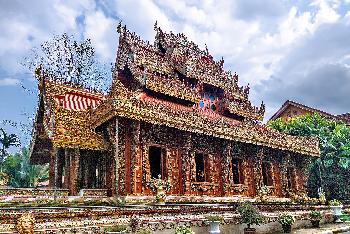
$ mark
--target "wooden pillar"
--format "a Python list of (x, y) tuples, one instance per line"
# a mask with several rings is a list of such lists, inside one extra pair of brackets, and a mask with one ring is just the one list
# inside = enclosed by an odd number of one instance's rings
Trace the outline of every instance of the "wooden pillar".
[(279, 164), (276, 160), (272, 162), (273, 177), (274, 193), (273, 195), (276, 196), (281, 197), (282, 195), (282, 186), (281, 173), (280, 162)]
[(257, 192), (263, 185), (262, 168), (262, 163), (264, 155), (263, 150), (261, 147), (258, 151), (255, 159), (253, 169), (254, 167), (254, 179), (255, 191)]
[(111, 150), (107, 152), (106, 157), (106, 187), (108, 190), (108, 196), (113, 196), (115, 193), (115, 162), (114, 157), (113, 150)]
[(140, 142), (141, 129), (141, 125), (140, 121), (134, 121), (132, 125), (133, 126), (132, 131), (132, 145), (131, 150), (132, 148), (131, 156), (132, 154), (131, 163), (131, 174), (132, 182), (131, 180), (132, 190), (132, 194), (141, 194), (142, 190), (142, 150)]
[(302, 192), (306, 193), (307, 191), (307, 185), (308, 179), (310, 175), (310, 168), (309, 168), (313, 160), (315, 160), (315, 158), (307, 157), (300, 157), (300, 161), (298, 164), (298, 165), (302, 165), (299, 170), (299, 178), (300, 188), (299, 188)]
[(133, 172), (134, 170), (133, 177), (134, 184), (133, 189), (133, 194), (141, 194), (142, 192), (142, 149), (140, 144), (139, 143), (136, 147), (135, 151), (135, 160), (134, 167)]
[(222, 196), (227, 196), (231, 195), (230, 190), (230, 184), (232, 183), (230, 180), (230, 176), (232, 179), (232, 171), (230, 167), (231, 158), (232, 158), (231, 154), (232, 148), (232, 143), (230, 142), (225, 148), (225, 149), (223, 152), (221, 163), (221, 171), (222, 189)]
[(60, 149), (57, 154), (57, 179), (56, 177), (57, 181), (56, 182), (57, 188), (62, 188), (62, 181), (63, 183), (62, 178), (63, 174), (64, 160), (64, 150), (62, 149)]
[(256, 188), (255, 190), (254, 171), (254, 165), (253, 161), (254, 161), (251, 156), (247, 156), (244, 160), (243, 164), (244, 166), (244, 184), (248, 186), (246, 194), (248, 196), (254, 197), (257, 193)]
[(120, 195), (119, 190), (120, 190), (119, 179), (119, 166), (120, 168), (119, 161), (119, 155), (120, 151), (119, 146), (120, 143), (119, 138), (119, 119), (117, 118), (115, 118), (115, 122), (114, 124), (115, 128), (114, 137), (113, 142), (114, 140), (114, 163), (115, 167), (114, 171), (115, 175), (115, 181), (112, 193), (113, 194), (117, 196), (119, 196)]
[(57, 171), (55, 167), (57, 163), (57, 157), (58, 149), (54, 147), (50, 152), (49, 172), (49, 186), (51, 187), (55, 187), (56, 183), (55, 182), (57, 175), (55, 172)]
[(182, 194), (186, 195), (190, 195), (191, 193), (191, 162), (192, 154), (191, 156), (192, 141), (192, 137), (190, 132), (185, 146), (182, 150), (182, 175)]
[(287, 154), (282, 156), (281, 171), (280, 170), (281, 176), (281, 194), (283, 197), (287, 197), (289, 192), (288, 189), (288, 174), (287, 176), (288, 170), (288, 166), (290, 166), (291, 157), (290, 154)]
[(65, 174), (64, 179), (63, 188), (68, 189), (69, 189), (70, 175), (70, 162), (71, 164), (69, 154), (67, 149), (65, 149), (64, 153), (64, 157), (65, 163), (64, 168)]
[(131, 138), (130, 133), (131, 135), (130, 128), (128, 128), (125, 135), (125, 149), (124, 153), (125, 161), (125, 179), (124, 177), (125, 185), (125, 191), (126, 195), (132, 194), (131, 193), (131, 154), (132, 146)]
[(69, 156), (70, 154), (70, 173), (70, 180), (69, 185), (70, 183), (69, 191), (70, 189), (70, 195), (77, 195), (78, 190), (77, 186), (78, 178), (78, 171), (79, 167), (80, 155), (79, 149), (70, 149), (69, 152), (70, 150)]

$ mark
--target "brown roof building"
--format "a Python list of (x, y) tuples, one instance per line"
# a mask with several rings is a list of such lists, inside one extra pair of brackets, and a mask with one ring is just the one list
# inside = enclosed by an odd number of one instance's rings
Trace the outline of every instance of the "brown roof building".
[(237, 75), (223, 69), (224, 60), (215, 61), (207, 50), (202, 50), (182, 34), (167, 33), (155, 26), (156, 35), (154, 45), (149, 44), (124, 26), (118, 25), (119, 44), (112, 86), (108, 94), (101, 94), (55, 82), (42, 70), (38, 70), (37, 75), (39, 82), (39, 100), (30, 153), (31, 161), (36, 164), (50, 163), (50, 185), (60, 189), (68, 189), (71, 195), (77, 195), (78, 191), (85, 192), (89, 190), (100, 191), (104, 190), (107, 195), (138, 196), (152, 196), (150, 183), (155, 179), (169, 180), (172, 186), (168, 194), (192, 196), (204, 195), (211, 196), (245, 196), (254, 197), (263, 185), (269, 186), (273, 191), (273, 196), (286, 197), (291, 192), (304, 191), (307, 179), (305, 171), (309, 161), (320, 154), (318, 139), (314, 138), (291, 136), (269, 128), (261, 123), (265, 110), (264, 103), (259, 107), (253, 106), (249, 99), (249, 87), (239, 87)]
[(295, 102), (296, 101), (287, 100), (281, 107), (270, 119), (271, 120), (275, 120), (279, 118), (286, 120), (293, 117), (303, 115), (308, 113), (313, 114), (313, 113), (317, 113), (323, 116), (339, 121), (341, 121), (349, 125), (350, 123), (350, 113), (348, 113), (337, 115), (331, 114), (321, 110), (307, 106), (306, 105)]

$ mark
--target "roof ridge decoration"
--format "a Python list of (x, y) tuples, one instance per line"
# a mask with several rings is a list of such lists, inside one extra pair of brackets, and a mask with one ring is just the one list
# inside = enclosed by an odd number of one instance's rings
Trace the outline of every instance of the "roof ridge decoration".
[[(223, 90), (225, 103), (229, 112), (242, 116), (246, 119), (262, 121), (265, 110), (265, 104), (262, 102), (260, 107), (254, 107), (248, 99), (250, 89), (249, 84), (244, 87), (238, 85), (238, 77), (237, 73), (232, 74), (230, 71), (225, 71), (223, 67), (224, 63), (223, 57), (218, 61), (214, 60), (213, 56), (209, 54), (207, 47), (203, 50), (198, 47), (198, 45), (191, 41), (182, 33), (175, 34), (172, 32), (166, 34), (155, 22), (154, 29), (156, 33), (153, 46), (147, 41), (142, 40), (135, 32), (131, 32), (119, 22), (117, 29), (120, 35), (116, 66), (116, 70), (122, 70), (128, 68), (140, 87), (145, 87), (151, 90), (187, 100), (196, 103), (201, 99), (199, 95), (203, 88), (203, 83)], [(196, 84), (187, 85), (189, 82), (179, 79), (180, 75)]]
[(224, 139), (260, 145), (312, 156), (320, 156), (318, 139), (313, 137), (306, 137), (292, 136), (267, 127), (264, 125), (257, 125), (236, 121), (227, 121), (223, 115), (219, 118), (205, 115), (198, 109), (192, 108), (175, 108), (165, 103), (159, 102), (157, 103), (144, 97), (140, 92), (132, 92), (126, 91), (130, 94), (124, 93), (116, 99), (109, 99), (92, 112), (91, 119), (92, 126), (98, 126), (114, 116), (124, 117), (144, 121), (153, 124), (163, 125), (176, 128), (181, 130), (208, 135)]

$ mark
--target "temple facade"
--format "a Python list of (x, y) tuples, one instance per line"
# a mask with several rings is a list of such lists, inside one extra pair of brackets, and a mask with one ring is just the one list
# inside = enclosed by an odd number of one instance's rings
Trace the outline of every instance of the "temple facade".
[(249, 100), (249, 87), (239, 87), (237, 75), (223, 69), (224, 60), (215, 61), (206, 48), (202, 50), (182, 34), (166, 33), (155, 24), (155, 40), (153, 46), (128, 30), (125, 26), (118, 25), (119, 44), (112, 86), (106, 95), (55, 81), (42, 70), (38, 69), (36, 74), (39, 81), (39, 104), (36, 117), (30, 151), (31, 162), (37, 164), (50, 163), (50, 186), (69, 190), (70, 195), (77, 195), (81, 189), (104, 189), (109, 196), (153, 195), (149, 185), (152, 178), (159, 178), (169, 180), (172, 186), (168, 194), (195, 196), (204, 195), (216, 197), (239, 196), (255, 197), (263, 185), (268, 186), (275, 197), (286, 197), (291, 193), (304, 191), (307, 178), (307, 166), (312, 159), (319, 156), (318, 139), (291, 136), (270, 129), (261, 123), (265, 109), (264, 103), (259, 107), (253, 106)]

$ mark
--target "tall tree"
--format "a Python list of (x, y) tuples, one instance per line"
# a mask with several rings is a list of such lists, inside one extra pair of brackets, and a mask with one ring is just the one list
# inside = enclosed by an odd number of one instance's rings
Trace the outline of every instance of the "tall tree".
[(316, 197), (319, 186), (323, 188), (328, 198), (347, 199), (350, 194), (350, 180), (349, 176), (350, 170), (350, 128), (343, 123), (328, 119), (317, 114), (308, 115), (292, 118), (287, 121), (280, 119), (268, 122), (268, 126), (291, 135), (304, 136), (314, 136), (318, 138), (320, 143), (320, 149), (321, 153), (320, 158), (314, 162), (310, 169), (310, 177), (308, 183), (309, 195)]
[(49, 74), (50, 78), (56, 81), (64, 83), (70, 83), (80, 87), (92, 88), (101, 91), (106, 91), (111, 82), (111, 69), (106, 65), (101, 64), (97, 59), (94, 47), (93, 47), (90, 39), (87, 39), (82, 42), (78, 42), (71, 36), (64, 34), (55, 36), (50, 40), (45, 42), (41, 45), (40, 49), (34, 48), (30, 56), (26, 57), (23, 64), (33, 72), (39, 67), (41, 67)]
[(19, 144), (19, 140), (17, 136), (18, 135), (12, 134), (7, 134), (3, 128), (0, 128), (0, 140), (1, 146), (2, 144), (0, 151), (1, 149), (0, 156), (0, 164), (5, 158), (7, 153), (7, 149), (12, 146), (18, 146)]

